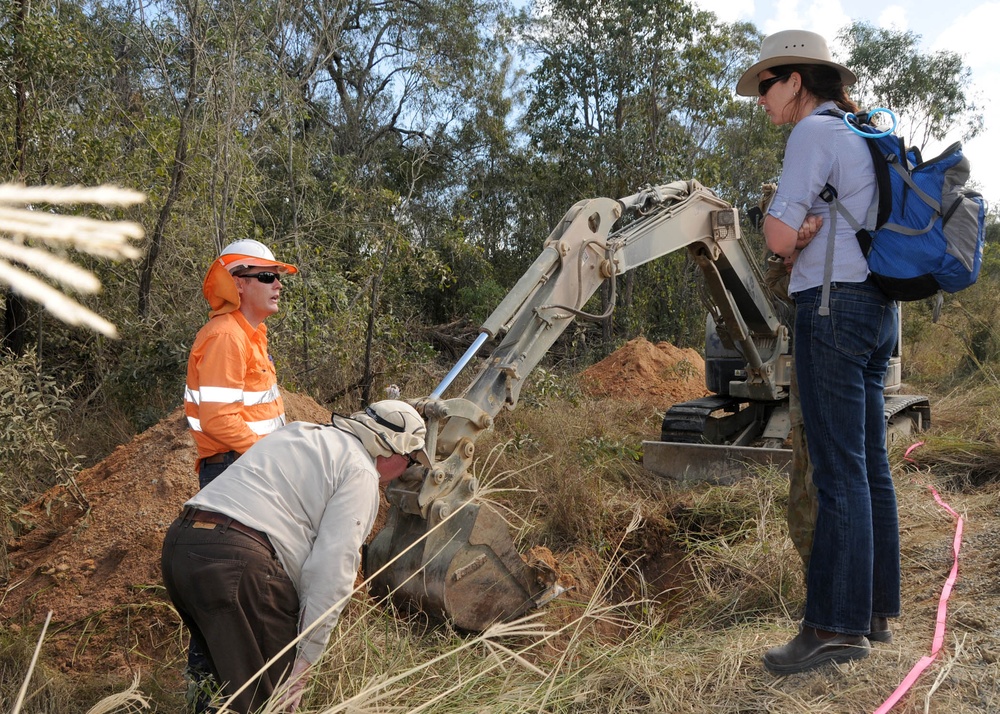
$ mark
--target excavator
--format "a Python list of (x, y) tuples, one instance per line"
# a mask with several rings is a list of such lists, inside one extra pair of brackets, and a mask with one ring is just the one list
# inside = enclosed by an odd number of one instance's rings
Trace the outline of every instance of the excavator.
[[(409, 401), (427, 420), (427, 451), (434, 463), (430, 468), (415, 464), (385, 490), (389, 508), (386, 523), (365, 550), (364, 567), (373, 596), (391, 599), (396, 606), (450, 622), (460, 630), (477, 632), (543, 605), (563, 592), (554, 569), (541, 562), (530, 563), (517, 552), (506, 522), (488, 502), (477, 497), (479, 485), (472, 473), (476, 439), (492, 427), (499, 412), (515, 409), (526, 378), (568, 326), (577, 318), (604, 319), (583, 311), (587, 301), (607, 281), (613, 307), (617, 277), (638, 266), (684, 248), (703, 276), (706, 323), (706, 383), (710, 396), (671, 406), (665, 413), (659, 441), (643, 442), (643, 464), (651, 472), (680, 480), (710, 480), (723, 483), (750, 472), (748, 463), (786, 467), (792, 453), (783, 446), (791, 428), (788, 413), (791, 333), (790, 314), (766, 287), (761, 269), (741, 235), (737, 211), (709, 189), (691, 180), (646, 187), (624, 199), (596, 198), (576, 202), (545, 241), (540, 255), (481, 327), (478, 337), (430, 396)], [(886, 418), (894, 435), (928, 428), (931, 410), (926, 396), (899, 396), (901, 374), (898, 347), (886, 377)], [(463, 393), (444, 399), (444, 392), (490, 339), (497, 343)]]

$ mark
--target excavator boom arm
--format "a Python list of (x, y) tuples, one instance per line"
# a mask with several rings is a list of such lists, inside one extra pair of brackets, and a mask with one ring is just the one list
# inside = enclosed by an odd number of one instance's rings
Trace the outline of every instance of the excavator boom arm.
[[(546, 240), (538, 258), (482, 326), (480, 335), (500, 340), (461, 396), (441, 398), (456, 369), (431, 396), (412, 402), (425, 417), (428, 425), (427, 449), (436, 463), (429, 469), (414, 467), (385, 491), (391, 507), (387, 523), (367, 549), (365, 572), (381, 571), (373, 580), (373, 593), (391, 596), (397, 603), (448, 619), (463, 629), (482, 630), (493, 622), (517, 616), (551, 596), (558, 589), (551, 572), (528, 567), (516, 552), (504, 521), (476, 496), (479, 486), (470, 472), (477, 436), (491, 428), (499, 411), (516, 407), (524, 381), (567, 327), (578, 317), (605, 318), (583, 312), (588, 301), (607, 280), (611, 286), (610, 305), (618, 276), (638, 266), (685, 247), (706, 276), (708, 303), (720, 331), (747, 356), (746, 392), (772, 399), (783, 390), (774, 380), (774, 361), (788, 350), (788, 336), (763, 289), (759, 272), (742, 244), (735, 209), (694, 180), (647, 187), (624, 199), (595, 198), (576, 203)], [(485, 340), (479, 339), (460, 364), (464, 366)], [(631, 219), (621, 229), (613, 230), (623, 217)]]

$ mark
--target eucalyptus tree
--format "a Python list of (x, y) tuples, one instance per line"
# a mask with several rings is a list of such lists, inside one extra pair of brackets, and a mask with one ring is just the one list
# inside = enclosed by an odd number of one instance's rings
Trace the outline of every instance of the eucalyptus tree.
[[(445, 267), (435, 257), (429, 239), (441, 232), (440, 216), (442, 175), (451, 164), (452, 137), (471, 116), (484, 73), (492, 65), (492, 32), (505, 7), (495, 0), (435, 0), (426, 3), (353, 1), (339, 3), (291, 2), (281, 18), (268, 21), (268, 46), (273, 68), (282, 77), (286, 113), (272, 116), (266, 124), (286, 141), (285, 147), (273, 143), (261, 168), (272, 188), (260, 209), (276, 232), (293, 236), (307, 266), (299, 283), (304, 301), (335, 313), (334, 319), (304, 321), (298, 326), (311, 342), (325, 345), (314, 364), (303, 346), (302, 372), (314, 373), (332, 356), (349, 363), (359, 337), (370, 342), (373, 335), (387, 335), (376, 351), (392, 350), (393, 338), (411, 333), (400, 326), (415, 317), (418, 306), (411, 296), (427, 283), (437, 283)], [(374, 367), (362, 365), (364, 389)], [(366, 320), (358, 318), (366, 301)], [(343, 370), (321, 370), (334, 376)]]
[(846, 53), (844, 61), (858, 76), (858, 84), (851, 89), (853, 97), (866, 107), (887, 107), (897, 113), (902, 120), (900, 130), (909, 143), (923, 149), (931, 140), (940, 140), (953, 131), (958, 131), (965, 140), (975, 137), (983, 128), (983, 114), (976, 105), (971, 86), (971, 71), (958, 53), (944, 50), (924, 52), (920, 50), (920, 36), (912, 32), (875, 27), (865, 22), (856, 22), (842, 29), (837, 38), (844, 44)]
[[(640, 185), (692, 178), (716, 188), (724, 177), (721, 133), (733, 113), (734, 72), (746, 53), (747, 26), (724, 27), (712, 14), (701, 11), (685, 0), (552, 0), (537, 7), (537, 18), (529, 34), (529, 47), (538, 61), (531, 73), (533, 96), (523, 122), (534, 152), (540, 186), (532, 195), (558, 201), (557, 211), (565, 211), (579, 198), (600, 195), (618, 197), (634, 192)], [(625, 276), (617, 322), (627, 334), (648, 331), (681, 342), (701, 341), (701, 310), (694, 311), (693, 283), (679, 254)], [(528, 200), (520, 213), (554, 226), (552, 206)], [(605, 322), (604, 340), (611, 339), (610, 324)], [(607, 308), (608, 293), (604, 291), (601, 313)]]

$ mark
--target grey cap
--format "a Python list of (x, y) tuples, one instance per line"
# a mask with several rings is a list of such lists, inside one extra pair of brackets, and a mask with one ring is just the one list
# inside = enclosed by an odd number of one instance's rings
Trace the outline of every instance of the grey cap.
[(394, 453), (413, 457), (425, 466), (431, 467), (431, 461), (425, 449), (426, 427), (424, 420), (414, 407), (402, 400), (388, 399), (371, 404), (362, 411), (352, 414), (350, 418), (335, 416), (333, 422), (337, 427), (350, 430), (360, 438), (373, 456), (382, 455), (387, 456)]

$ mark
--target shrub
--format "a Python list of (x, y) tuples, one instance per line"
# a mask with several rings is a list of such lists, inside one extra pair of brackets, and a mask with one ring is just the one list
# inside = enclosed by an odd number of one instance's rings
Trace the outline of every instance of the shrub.
[(68, 447), (56, 438), (58, 419), (70, 411), (70, 401), (67, 394), (73, 385), (59, 386), (57, 378), (41, 373), (34, 351), (30, 351), (18, 358), (8, 357), (0, 362), (0, 497), (9, 531), (2, 536), (15, 535), (19, 522), (16, 516), (20, 506), (58, 483), (72, 484), (74, 474), (79, 470), (80, 460)]

